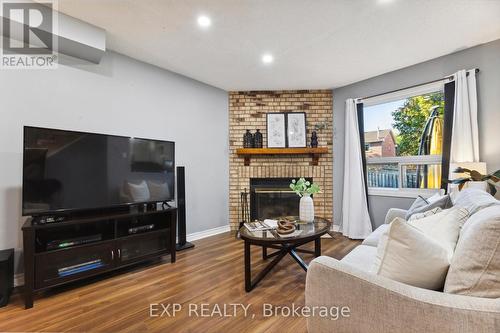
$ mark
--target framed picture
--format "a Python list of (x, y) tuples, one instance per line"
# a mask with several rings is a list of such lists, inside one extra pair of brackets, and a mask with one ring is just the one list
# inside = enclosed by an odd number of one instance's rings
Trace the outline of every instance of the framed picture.
[(286, 148), (286, 124), (285, 113), (267, 113), (267, 148)]
[(306, 130), (306, 114), (303, 112), (299, 112), (295, 113), (287, 113), (287, 137), (288, 147), (295, 148), (303, 148), (307, 147)]

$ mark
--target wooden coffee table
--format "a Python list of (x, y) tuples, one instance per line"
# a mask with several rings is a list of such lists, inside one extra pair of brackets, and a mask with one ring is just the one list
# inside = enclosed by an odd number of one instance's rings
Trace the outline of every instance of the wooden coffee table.
[[(321, 217), (316, 217), (313, 223), (301, 223), (297, 217), (292, 217), (298, 221), (296, 230), (301, 230), (301, 233), (295, 236), (286, 238), (281, 238), (274, 230), (268, 231), (259, 231), (251, 232), (244, 226), (239, 230), (240, 238), (244, 240), (244, 255), (245, 277), (245, 290), (249, 292), (267, 275), (276, 264), (288, 254), (307, 272), (308, 266), (298, 254), (298, 252), (314, 254), (315, 258), (321, 255), (321, 236), (325, 234), (330, 230), (331, 222)], [(252, 281), (251, 274), (251, 264), (250, 245), (262, 246), (262, 256), (264, 260), (275, 257)], [(314, 241), (315, 245), (314, 251), (297, 248), (312, 241)], [(270, 254), (267, 253), (267, 249), (275, 249), (278, 250)]]

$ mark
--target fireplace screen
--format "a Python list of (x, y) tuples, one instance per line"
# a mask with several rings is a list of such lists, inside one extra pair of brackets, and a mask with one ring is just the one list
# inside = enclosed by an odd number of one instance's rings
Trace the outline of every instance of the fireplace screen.
[[(252, 178), (250, 181), (250, 214), (251, 220), (261, 220), (269, 218), (275, 218), (281, 216), (299, 216), (299, 205), (300, 197), (289, 188), (292, 178)], [(312, 179), (306, 179), (308, 180), (312, 182)]]

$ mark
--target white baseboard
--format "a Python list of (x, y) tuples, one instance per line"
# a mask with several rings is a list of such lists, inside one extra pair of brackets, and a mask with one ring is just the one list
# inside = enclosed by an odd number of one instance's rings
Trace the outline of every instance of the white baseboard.
[(186, 237), (189, 242), (201, 239), (230, 231), (230, 227), (229, 225), (225, 225), (225, 226), (218, 227), (202, 231), (189, 234)]
[(332, 230), (336, 232), (339, 232), (340, 228), (340, 226), (338, 225), (334, 225), (336, 224), (332, 225)]

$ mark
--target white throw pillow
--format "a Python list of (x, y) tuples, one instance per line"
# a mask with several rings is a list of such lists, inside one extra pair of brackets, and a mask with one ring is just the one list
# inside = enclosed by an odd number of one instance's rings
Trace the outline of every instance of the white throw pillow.
[(128, 191), (133, 202), (144, 202), (149, 201), (150, 197), (150, 193), (147, 185), (145, 181), (142, 181), (142, 182), (138, 184), (128, 183)]
[(485, 208), (473, 215), (462, 228), (455, 252), (446, 279), (444, 288), (444, 292), (479, 297), (496, 298), (500, 299), (500, 206), (494, 205), (495, 206)]
[(466, 208), (471, 216), (482, 209), (486, 208), (491, 206), (500, 204), (500, 201), (496, 200), (491, 194), (481, 190), (473, 188), (467, 188), (457, 193), (454, 200), (453, 205), (459, 207)]
[(427, 217), (441, 212), (442, 210), (442, 208), (438, 207), (435, 208), (421, 213), (412, 214), (408, 221), (411, 221)]
[(150, 181), (148, 181), (148, 186), (150, 194), (151, 200), (153, 200), (160, 201), (170, 197), (170, 191), (167, 183), (157, 183)]
[(466, 209), (458, 207), (448, 209), (444, 210), (439, 213), (418, 219), (410, 220), (407, 223), (417, 228), (429, 237), (433, 239), (448, 251), (450, 262), (457, 243), (461, 228), (468, 218), (469, 216), (468, 212)]
[(409, 224), (401, 218), (396, 218), (390, 225), (388, 229), (382, 236), (377, 249), (377, 255), (373, 267), (373, 271), (377, 274), (403, 283), (422, 288), (433, 290), (442, 290), (449, 265), (449, 260), (448, 251), (437, 242), (418, 229)]

